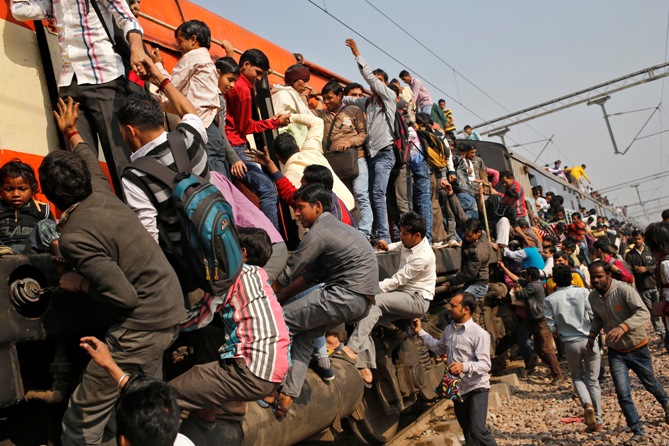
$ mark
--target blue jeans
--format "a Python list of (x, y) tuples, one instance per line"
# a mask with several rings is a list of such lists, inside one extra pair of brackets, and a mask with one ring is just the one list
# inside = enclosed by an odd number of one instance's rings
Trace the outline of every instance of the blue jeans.
[(246, 174), (242, 179), (245, 184), (258, 196), (260, 209), (265, 214), (275, 227), (279, 231), (278, 210), (278, 198), (273, 181), (267, 176), (257, 164), (250, 161), (244, 153), (248, 148), (247, 144), (240, 146), (233, 146), (234, 150), (246, 166), (248, 170)]
[(428, 164), (424, 159), (416, 163), (412, 158), (409, 164), (413, 174), (414, 186), (414, 196), (415, 210), (425, 219), (427, 228), (426, 236), (429, 242), (433, 242), (432, 232), (433, 222), (433, 216), (430, 185), (430, 173)]
[(370, 201), (369, 186), (369, 174), (368, 165), (366, 157), (360, 157), (358, 161), (359, 174), (353, 181), (352, 185), (354, 194), (355, 202), (358, 209), (360, 218), (358, 224), (358, 228), (365, 236), (368, 240), (371, 239), (373, 222), (374, 218)]
[(632, 399), (629, 375), (630, 368), (637, 375), (645, 389), (652, 394), (663, 407), (669, 404), (669, 397), (662, 386), (654, 376), (649, 347), (647, 345), (628, 352), (619, 352), (609, 348), (608, 356), (610, 371), (615, 388), (619, 404), (627, 422), (628, 427), (635, 433), (641, 433), (644, 429)]
[(464, 291), (474, 296), (478, 300), (482, 299), (487, 294), (488, 288), (488, 284), (470, 284)]
[(478, 219), (478, 209), (476, 199), (471, 195), (465, 192), (459, 192), (457, 196), (464, 211), (468, 219), (469, 218), (474, 218)]
[(371, 202), (376, 230), (376, 237), (377, 241), (383, 240), (389, 243), (391, 242), (388, 220), (386, 200), (386, 192), (391, 171), (395, 162), (395, 157), (390, 145), (380, 151), (373, 157), (369, 161), (369, 181), (371, 192)]

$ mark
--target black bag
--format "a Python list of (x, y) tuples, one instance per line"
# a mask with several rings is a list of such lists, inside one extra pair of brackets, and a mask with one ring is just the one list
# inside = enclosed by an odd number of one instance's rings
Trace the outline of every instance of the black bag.
[(339, 111), (332, 120), (326, 141), (324, 155), (335, 173), (343, 183), (351, 181), (359, 175), (358, 158), (358, 148), (350, 148), (343, 151), (330, 151), (331, 139), (332, 134)]
[[(392, 124), (386, 112), (387, 110), (384, 102), (377, 96), (377, 100), (381, 108), (387, 124), (393, 138), (393, 152), (395, 156), (395, 165), (392, 169), (396, 170), (409, 163), (410, 157), (410, 146), (408, 138), (408, 129), (402, 115), (399, 111), (395, 110), (394, 121)], [(372, 97), (369, 97), (366, 102), (365, 109), (371, 104)]]

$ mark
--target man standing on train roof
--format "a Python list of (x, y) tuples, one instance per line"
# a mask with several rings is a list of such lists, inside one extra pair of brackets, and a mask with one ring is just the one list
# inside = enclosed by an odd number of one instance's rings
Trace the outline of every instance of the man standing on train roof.
[(407, 70), (402, 70), (399, 74), (400, 79), (406, 84), (411, 87), (413, 94), (413, 99), (416, 105), (417, 112), (425, 113), (429, 115), (431, 112), (433, 101), (429, 92), (421, 80), (415, 77), (412, 77)]
[(121, 56), (115, 52), (112, 39), (113, 31), (110, 26), (114, 22), (122, 31), (122, 37), (126, 39), (130, 47), (130, 68), (142, 77), (146, 74), (143, 63), (149, 59), (142, 44), (143, 30), (131, 11), (126, 0), (55, 1), (51, 0), (10, 0), (11, 10), (15, 20), (33, 20), (54, 19), (63, 61), (63, 66), (58, 83), (60, 98), (71, 97), (80, 104), (80, 111), (83, 119), (79, 119), (78, 132), (97, 155), (98, 138), (110, 170), (113, 184), (117, 194), (121, 194), (120, 177), (129, 160), (129, 153), (120, 133), (115, 110), (127, 97), (125, 71)]
[(579, 190), (583, 191), (583, 185), (581, 181), (581, 177), (585, 178), (589, 182), (587, 183), (592, 184), (589, 178), (585, 172), (586, 165), (582, 163), (582, 165), (570, 168), (565, 168), (564, 172), (569, 175), (571, 182), (577, 186)]
[(347, 39), (346, 44), (352, 51), (361, 74), (365, 80), (369, 84), (373, 94), (370, 98), (361, 97), (357, 98), (346, 96), (343, 99), (344, 104), (351, 104), (357, 106), (366, 113), (367, 119), (366, 123), (368, 140), (367, 144), (370, 185), (370, 193), (376, 231), (376, 239), (391, 242), (386, 201), (386, 193), (391, 172), (395, 164), (395, 156), (393, 151), (395, 114), (397, 107), (397, 94), (387, 86), (388, 80), (387, 74), (382, 69), (371, 70), (359, 52), (356, 42), (352, 39)]

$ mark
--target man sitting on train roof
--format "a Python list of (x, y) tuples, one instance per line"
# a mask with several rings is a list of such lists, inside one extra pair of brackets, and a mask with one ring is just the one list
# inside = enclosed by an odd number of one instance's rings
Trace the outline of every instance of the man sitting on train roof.
[(375, 295), (379, 293), (378, 278), (378, 265), (372, 248), (362, 233), (338, 220), (327, 211), (330, 207), (331, 193), (321, 186), (315, 184), (302, 187), (295, 196), (295, 214), (304, 227), (309, 229), (272, 287), (278, 292), (277, 298), (282, 302), (289, 302), (283, 306), (285, 319), (293, 336), (291, 349), (292, 365), (280, 394), (274, 402), (274, 407), (278, 416), (285, 416), (295, 398), (300, 396), (313, 350), (314, 340), (344, 322), (351, 323), (362, 319), (368, 312)]
[(373, 377), (370, 369), (376, 369), (376, 354), (374, 342), (371, 336), (371, 332), (377, 324), (385, 324), (394, 320), (421, 317), (426, 313), (435, 294), (436, 271), (436, 258), (426, 234), (427, 229), (425, 219), (413, 210), (402, 215), (399, 220), (401, 242), (389, 244), (382, 240), (376, 245), (381, 250), (400, 253), (400, 260), (397, 272), (391, 277), (378, 282), (381, 293), (375, 296), (375, 304), (371, 306), (368, 314), (356, 326), (347, 344), (350, 350), (357, 354), (356, 364), (364, 381), (367, 385), (371, 384)]
[[(59, 128), (74, 148), (73, 152), (59, 151), (52, 152), (44, 158), (39, 170), (40, 181), (46, 197), (63, 212), (59, 224), (61, 235), (59, 244), (63, 257), (77, 270), (61, 275), (59, 285), (63, 290), (75, 293), (82, 292), (110, 305), (115, 322), (106, 333), (105, 339), (115, 361), (129, 372), (142, 371), (157, 378), (162, 377), (162, 359), (164, 351), (173, 343), (178, 334), (179, 322), (184, 319), (183, 298), (176, 275), (163, 253), (133, 213), (114, 194), (107, 178), (100, 168), (97, 157), (77, 132), (78, 105), (69, 98), (67, 103), (59, 99), (58, 112), (54, 112)], [(117, 385), (101, 367), (92, 362), (87, 367), (80, 384), (72, 395), (63, 419), (62, 444), (67, 446), (101, 444), (117, 398)]]
[[(284, 75), (285, 86), (277, 84), (272, 86), (272, 104), (275, 113), (284, 114), (300, 114), (311, 115), (313, 114), (308, 105), (307, 101), (306, 92), (310, 78), (309, 68), (301, 64), (296, 64), (287, 68)], [(278, 130), (280, 134), (287, 133), (291, 134), (296, 140), (298, 147), (302, 146), (307, 136), (308, 131), (306, 126), (302, 124), (292, 122), (286, 126)]]
[[(209, 169), (220, 172), (227, 176), (230, 166), (242, 162), (236, 154), (225, 142), (216, 124), (216, 119), (220, 108), (219, 89), (218, 83), (219, 79), (216, 69), (209, 52), (211, 41), (211, 33), (207, 24), (198, 20), (191, 20), (181, 24), (175, 31), (176, 44), (182, 56), (174, 67), (170, 76), (163, 66), (162, 58), (158, 49), (154, 49), (151, 54), (151, 58), (162, 73), (191, 103), (196, 108), (198, 117), (203, 121), (207, 133), (206, 150)], [(165, 94), (159, 92), (156, 96), (165, 112), (174, 114), (178, 112)]]

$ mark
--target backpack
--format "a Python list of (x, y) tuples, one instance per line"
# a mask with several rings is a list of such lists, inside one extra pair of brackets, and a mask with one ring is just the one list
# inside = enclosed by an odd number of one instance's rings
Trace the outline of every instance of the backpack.
[(154, 178), (164, 184), (172, 190), (172, 196), (179, 218), (183, 242), (182, 251), (183, 261), (188, 267), (196, 284), (205, 291), (218, 296), (223, 295), (237, 279), (243, 267), (242, 255), (231, 206), (216, 187), (193, 173), (182, 133), (177, 130), (168, 133), (168, 146), (173, 155), (178, 173), (172, 170), (151, 157), (142, 157), (134, 161), (129, 167), (136, 169)]
[[(410, 155), (410, 146), (408, 138), (408, 130), (403, 117), (396, 109), (394, 119), (394, 123), (391, 122), (386, 111), (387, 111), (385, 104), (378, 96), (377, 100), (385, 118), (388, 126), (391, 131), (393, 139), (393, 152), (395, 156), (395, 164), (394, 169), (399, 168), (409, 163)], [(365, 111), (373, 99), (371, 97), (367, 99), (365, 106)]]
[(421, 130), (417, 130), (417, 133), (421, 142), (421, 146), (426, 149), (422, 151), (430, 167), (440, 170), (447, 167), (448, 154), (448, 150), (445, 145), (444, 141), (440, 138), (434, 132)]

